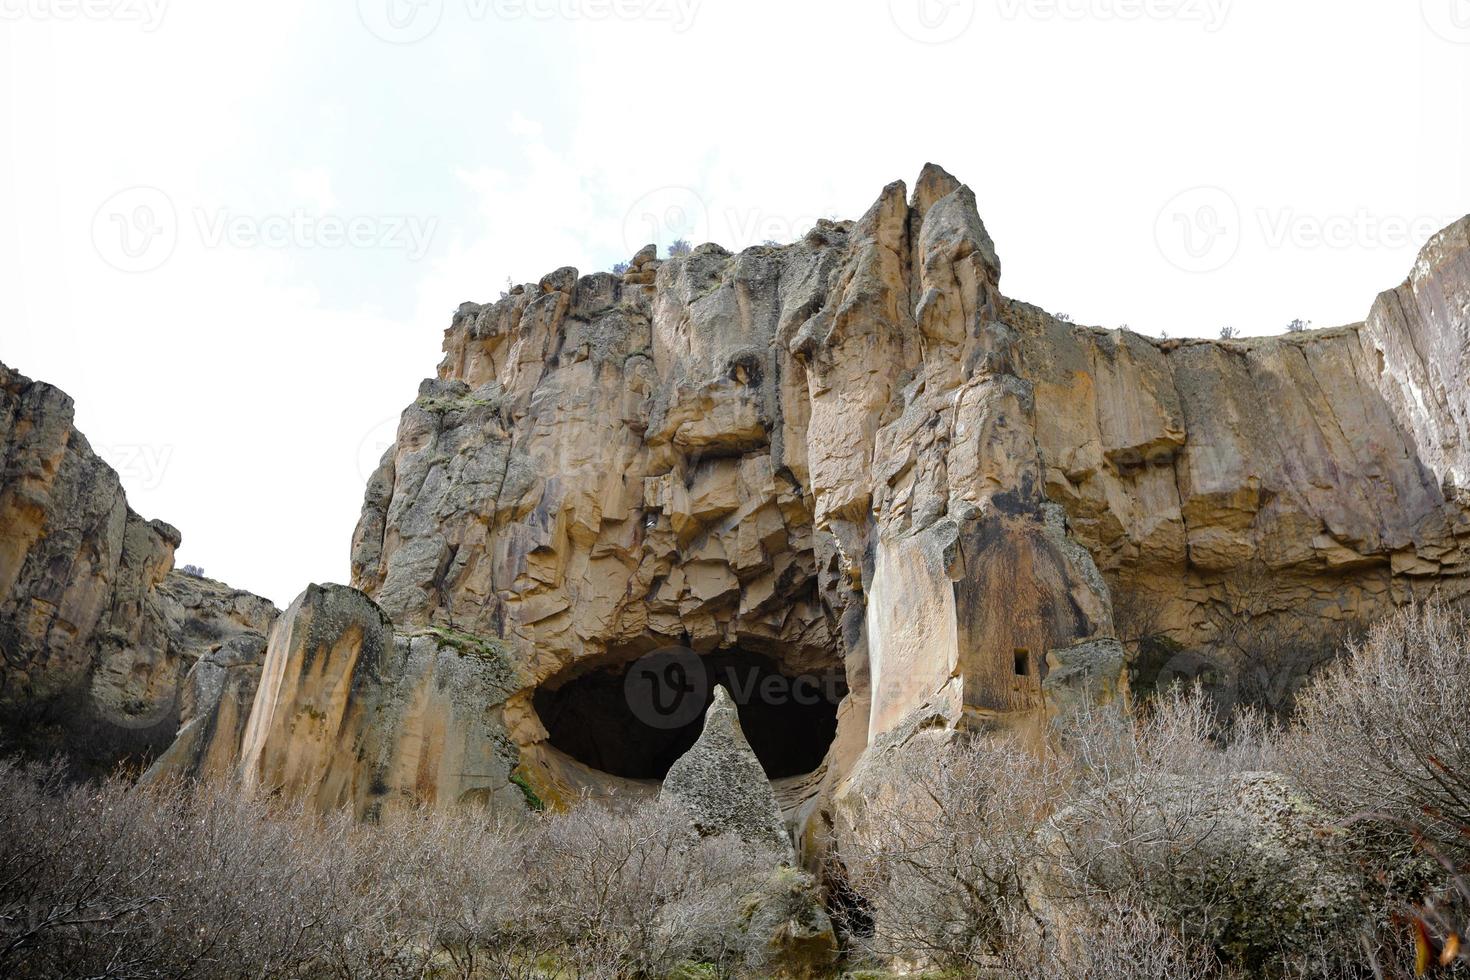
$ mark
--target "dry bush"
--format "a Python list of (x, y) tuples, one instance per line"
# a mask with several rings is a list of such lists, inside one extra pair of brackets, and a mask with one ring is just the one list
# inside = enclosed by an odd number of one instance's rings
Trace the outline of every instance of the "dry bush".
[(549, 942), (574, 977), (585, 978), (661, 976), (685, 960), (727, 968), (744, 958), (746, 939), (741, 911), (743, 898), (757, 888), (761, 877), (777, 865), (781, 856), (731, 837), (699, 838), (683, 812), (670, 804), (649, 802), (623, 807), (609, 807), (585, 802), (567, 812), (541, 819), (525, 841), (527, 895), (522, 911), (534, 934)]
[(1108, 726), (1086, 718), (1065, 740), (1078, 765), (1074, 794), (1049, 821), (1047, 840), (1050, 858), (1038, 885), (1070, 932), (1086, 934), (1109, 928), (1096, 910), (1139, 909), (1191, 948), (1207, 948), (1229, 966), (1257, 975), (1326, 976), (1342, 962), (1360, 955), (1350, 929), (1359, 920), (1358, 885), (1327, 828), (1284, 779), (1271, 773), (1279, 753), (1277, 734), (1258, 716), (1246, 710), (1231, 723), (1220, 723), (1214, 707), (1199, 691), (1185, 693), (1175, 689), (1155, 699), (1148, 714), (1133, 724)]
[(1416, 958), (1466, 964), (1459, 940), (1470, 928), (1470, 889), (1464, 885), (1470, 856), (1470, 622), (1464, 613), (1437, 602), (1401, 610), (1373, 627), (1364, 641), (1351, 645), (1347, 656), (1322, 673), (1301, 694), (1295, 723), (1283, 745), (1284, 767), (1317, 803), (1352, 830), (1351, 846), (1374, 886), (1376, 907), (1368, 922), (1369, 948), (1384, 976), (1410, 975)]
[(410, 814), (384, 827), (364, 826), (342, 813), (319, 817), (210, 786), (133, 787), (117, 779), (90, 786), (67, 785), (60, 766), (0, 765), (0, 975), (19, 977), (297, 977), (613, 978), (662, 975), (683, 959), (738, 965), (746, 940), (741, 901), (777, 863), (775, 856), (729, 839), (701, 840), (678, 815), (652, 804), (613, 810), (589, 804), (564, 815), (527, 816), (507, 824), (480, 813)]
[(1317, 798), (1345, 818), (1362, 813), (1419, 829), (1438, 846), (1462, 858), (1470, 857), (1470, 841), (1463, 833), (1470, 824), (1470, 648), (1470, 623), (1465, 614), (1436, 603), (1399, 612), (1370, 629), (1367, 639), (1303, 690), (1290, 743), (1289, 764), (1294, 777)]
[(24, 767), (0, 763), (0, 819), (7, 829), (0, 844), (0, 911), (7, 929), (0, 950), (0, 973), (15, 976), (228, 976), (247, 971), (267, 975), (365, 976), (414, 971), (425, 952), (383, 925), (397, 914), (390, 887), (366, 862), (346, 819), (318, 821), (277, 813), (266, 803), (235, 799), (208, 787), (136, 790), (115, 779), (98, 786), (66, 786), (57, 767)]
[(1096, 910), (1091, 925), (1071, 936), (1066, 955), (1050, 949), (1033, 967), (1015, 969), (1010, 976), (1017, 980), (1195, 980), (1202, 977), (1224, 977), (1220, 963), (1207, 948), (1188, 944), (1146, 912), (1122, 904)]
[(1022, 747), (980, 736), (962, 737), (947, 743), (920, 738), (906, 746), (907, 755), (888, 764), (894, 778), (890, 784), (862, 795), (850, 817), (851, 829), (843, 841), (844, 887), (863, 899), (861, 932), (870, 932), (865, 944), (870, 954), (973, 976), (1035, 950), (1046, 924), (1027, 899), (1026, 876), (1040, 856), (1035, 830), (1056, 798), (1061, 774), (1052, 764)]

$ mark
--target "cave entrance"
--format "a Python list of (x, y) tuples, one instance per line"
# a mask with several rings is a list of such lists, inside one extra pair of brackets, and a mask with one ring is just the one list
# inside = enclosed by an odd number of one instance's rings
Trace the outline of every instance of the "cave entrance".
[(848, 690), (841, 668), (815, 673), (788, 673), (769, 655), (736, 649), (700, 655), (687, 651), (657, 653), (629, 663), (585, 671), (560, 683), (541, 686), (532, 702), (553, 747), (598, 770), (624, 778), (662, 780), (673, 763), (697, 741), (716, 684), (724, 684), (737, 706), (743, 732), (770, 780), (813, 773), (821, 764), (835, 736), (837, 706)]

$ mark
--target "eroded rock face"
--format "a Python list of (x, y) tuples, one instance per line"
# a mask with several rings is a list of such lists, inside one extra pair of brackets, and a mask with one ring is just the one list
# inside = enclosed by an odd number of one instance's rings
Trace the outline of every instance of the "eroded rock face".
[[(1236, 642), (1231, 622), (1356, 623), (1429, 591), (1463, 596), (1470, 578), (1466, 440), (1470, 221), (1436, 236), (1404, 285), (1382, 297), (1363, 325), (1238, 342), (1162, 341), (1067, 323), (1000, 293), (1000, 262), (970, 188), (930, 165), (911, 190), (894, 182), (857, 221), (820, 221), (801, 241), (731, 253), (711, 243), (663, 263), (644, 248), (624, 275), (560, 269), (489, 304), (464, 303), (447, 329), (438, 377), (425, 381), (370, 483), (352, 545), (353, 588), (312, 587), (274, 627), (260, 685), (252, 687), (250, 643), (220, 644), (190, 677), (193, 710), (175, 760), (181, 769), (243, 767), (248, 781), (371, 813), (397, 801), (574, 800), (582, 793), (652, 794), (674, 753), (631, 756), (621, 728), (617, 753), (582, 750), (598, 738), (552, 736), (569, 719), (625, 718), (610, 699), (646, 697), (640, 724), (713, 685), (648, 667), (690, 657), (711, 671), (758, 658), (774, 692), (731, 693), (754, 745), (752, 699), (792, 698), (807, 679), (834, 679), (824, 722), (781, 721), (831, 741), (799, 760), (763, 758), (777, 800), (803, 840), (870, 748), (919, 716), (941, 725), (1039, 730), (1047, 718), (1090, 703), (1127, 700), (1124, 659), (1139, 657), (1142, 635), (1167, 638), (1166, 651)], [(33, 551), (36, 507), (77, 515), (77, 530), (38, 555), (22, 586), (0, 574), (8, 619), (40, 638), (56, 607), (90, 636), (104, 618), (133, 630), (128, 597), (158, 586), (169, 534), (79, 490), (87, 456), (58, 450), (68, 439), (8, 424), (5, 538), (11, 553)], [(504, 660), (494, 677), (462, 682), (444, 645), (446, 636)], [(53, 637), (55, 677), (92, 677), (84, 656)], [(75, 557), (88, 532), (108, 543), (97, 562)], [(49, 397), (8, 381), (8, 404)], [(43, 491), (65, 505), (31, 503)]]
[(1166, 341), (1072, 325), (999, 293), (1000, 263), (969, 187), (930, 165), (912, 189), (890, 184), (858, 221), (820, 222), (800, 242), (731, 254), (712, 244), (662, 263), (646, 248), (625, 276), (561, 269), (488, 305), (463, 304), (447, 332), (438, 378), (425, 382), (370, 484), (353, 547), (354, 581), (401, 626), (446, 624), (507, 643), (528, 685), (508, 699), (504, 715), (527, 776), (550, 799), (598, 788), (645, 792), (555, 748), (532, 702), (535, 689), (562, 690), (589, 671), (632, 672), (645, 654), (674, 647), (732, 656), (759, 652), (789, 674), (841, 670), (845, 690), (828, 759), (810, 775), (777, 781), (778, 799), (797, 816), (818, 810), (868, 746), (918, 711), (958, 724), (1023, 728), (1081, 703), (1126, 698), (1122, 667), (1144, 629), (1179, 649), (1220, 643), (1231, 619), (1361, 622), (1426, 591), (1465, 593), (1469, 534), (1465, 494), (1467, 222), (1437, 236), (1405, 285), (1383, 297), (1364, 325), (1242, 342)]
[(277, 612), (268, 601), (214, 582), (171, 571), (180, 532), (160, 521), (146, 521), (130, 510), (116, 473), (96, 455), (75, 427), (72, 399), (52, 386), (30, 380), (0, 364), (0, 642), (0, 714), (15, 746), (42, 754), (66, 751), (81, 769), (106, 769), (123, 759), (142, 760), (168, 746), (186, 708), (184, 677), (196, 662), (237, 641), (247, 646), (267, 632)]
[(499, 710), (508, 693), (520, 685), (502, 646), (439, 628), (395, 634), (392, 622), (372, 600), (359, 591), (340, 585), (312, 585), (284, 612), (273, 629), (239, 749), (239, 770), (244, 788), (306, 800), (322, 810), (345, 807), (373, 820), (406, 805), (522, 804), (521, 790), (510, 781), (517, 753), (504, 734)]
[(764, 771), (743, 734), (736, 707), (724, 687), (716, 687), (713, 702), (706, 712), (702, 734), (693, 747), (671, 766), (662, 784), (661, 795), (677, 802), (689, 812), (694, 826), (703, 835), (733, 834), (752, 843), (767, 845), (779, 852), (789, 852), (792, 845), (783, 825), (782, 815)]

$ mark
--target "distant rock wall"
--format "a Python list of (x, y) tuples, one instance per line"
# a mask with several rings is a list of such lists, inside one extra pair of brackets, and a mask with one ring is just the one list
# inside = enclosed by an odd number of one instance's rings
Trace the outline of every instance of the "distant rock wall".
[(0, 724), (7, 742), (40, 754), (66, 752), (83, 769), (105, 769), (124, 759), (140, 761), (168, 746), (179, 724), (186, 674), (196, 662), (237, 637), (263, 638), (277, 612), (267, 600), (171, 570), (180, 532), (160, 521), (146, 521), (130, 510), (116, 473), (94, 453), (73, 424), (73, 401), (61, 391), (0, 365), (0, 630)]

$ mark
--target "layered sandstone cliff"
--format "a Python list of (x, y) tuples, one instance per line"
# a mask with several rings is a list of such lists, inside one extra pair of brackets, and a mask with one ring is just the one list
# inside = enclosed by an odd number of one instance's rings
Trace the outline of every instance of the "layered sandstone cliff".
[(1382, 296), (1364, 324), (1241, 342), (1166, 341), (1070, 324), (1000, 293), (1000, 263), (970, 188), (930, 165), (911, 189), (892, 183), (858, 221), (820, 222), (801, 241), (731, 253), (711, 243), (664, 262), (646, 247), (623, 275), (560, 269), (487, 305), (464, 303), (447, 329), (438, 377), (425, 381), (370, 483), (352, 546), (353, 586), (311, 586), (272, 627), (263, 657), (248, 644), (220, 644), (193, 669), (185, 725), (159, 772), (234, 771), (249, 785), (377, 815), (414, 803), (508, 806), (568, 802), (583, 792), (650, 793), (698, 737), (705, 708), (723, 684), (792, 829), (815, 836), (862, 760), (933, 726), (1004, 726), (1032, 732), (1080, 704), (1119, 701), (1149, 656), (1204, 660), (1287, 648), (1307, 630), (1324, 637), (1430, 592), (1458, 598), (1470, 590), (1470, 393), (1470, 220), (1437, 235), (1402, 286)]
[(171, 569), (180, 533), (161, 521), (146, 521), (129, 508), (117, 476), (74, 427), (73, 401), (61, 391), (0, 365), (0, 636), (0, 726), (9, 740), (42, 754), (64, 751), (84, 767), (106, 767), (129, 758), (141, 761), (167, 747), (190, 710), (187, 672), (228, 644), (259, 664), (264, 652), (264, 638), (277, 612), (267, 600)]
[[(763, 757), (789, 810), (830, 793), (869, 743), (925, 710), (952, 723), (1019, 724), (1120, 691), (1124, 639), (1145, 627), (1175, 650), (1209, 649), (1237, 620), (1360, 623), (1426, 591), (1466, 592), (1465, 412), (1467, 223), (1446, 230), (1429, 245), (1407, 284), (1382, 298), (1364, 325), (1242, 342), (1168, 341), (1071, 325), (999, 293), (1000, 264), (970, 190), (935, 166), (913, 188), (891, 184), (859, 221), (819, 223), (801, 242), (732, 254), (713, 244), (664, 263), (646, 248), (623, 276), (561, 269), (488, 305), (464, 304), (448, 330), (438, 378), (425, 382), (369, 487), (353, 550), (354, 581), (402, 628), (447, 627), (505, 644), (522, 674), (501, 715), (525, 777), (551, 798), (666, 770), (668, 749), (626, 716), (630, 680), (650, 653), (688, 648), (712, 674), (755, 662), (766, 675), (839, 674), (844, 695), (828, 728), (772, 717), (777, 742), (831, 738), (825, 761), (802, 767), (773, 747)], [(758, 752), (760, 723), (745, 721)]]

